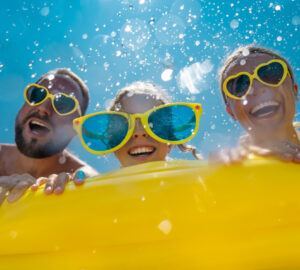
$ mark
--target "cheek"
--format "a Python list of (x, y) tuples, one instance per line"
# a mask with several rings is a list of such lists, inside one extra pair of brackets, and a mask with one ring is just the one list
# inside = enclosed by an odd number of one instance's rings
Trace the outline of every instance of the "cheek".
[(123, 146), (122, 148), (114, 152), (115, 157), (122, 163), (122, 161), (123, 161), (126, 154), (126, 151)]
[(163, 159), (167, 156), (170, 151), (170, 147), (167, 144), (161, 143), (157, 146), (158, 152), (158, 154), (161, 159)]

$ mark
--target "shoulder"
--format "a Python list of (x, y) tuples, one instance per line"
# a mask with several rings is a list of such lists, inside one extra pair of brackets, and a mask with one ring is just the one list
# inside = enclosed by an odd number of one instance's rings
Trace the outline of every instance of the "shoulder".
[(16, 145), (12, 144), (0, 144), (0, 175), (5, 175), (9, 166), (11, 166), (11, 164), (14, 164), (18, 154), (19, 153), (17, 148)]

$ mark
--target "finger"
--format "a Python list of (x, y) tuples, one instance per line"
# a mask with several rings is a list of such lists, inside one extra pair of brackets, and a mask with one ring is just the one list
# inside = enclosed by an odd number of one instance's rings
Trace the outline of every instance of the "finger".
[(63, 192), (65, 188), (66, 183), (70, 180), (71, 177), (69, 173), (63, 173), (65, 172), (61, 173), (57, 176), (57, 177), (54, 188), (54, 192), (55, 194), (59, 194), (63, 193)]
[(44, 190), (45, 194), (49, 195), (50, 194), (53, 192), (56, 180), (57, 180), (57, 175), (55, 174), (51, 174), (53, 175), (50, 175), (46, 181), (46, 184)]
[(7, 192), (8, 194), (9, 189), (0, 187), (0, 205), (2, 205), (2, 204), (6, 198), (7, 196)]
[(11, 203), (19, 199), (25, 192), (29, 187), (31, 184), (31, 182), (30, 181), (26, 182), (27, 181), (21, 181), (11, 190), (7, 198), (7, 201)]
[(249, 148), (250, 152), (251, 152), (258, 155), (265, 156), (269, 156), (275, 153), (273, 152), (269, 149), (256, 146), (251, 145), (250, 147), (249, 145)]
[(74, 181), (75, 185), (82, 185), (84, 182), (86, 177), (84, 172), (81, 170), (80, 170), (76, 172), (74, 177)]
[(288, 153), (276, 153), (275, 156), (279, 159), (284, 162), (291, 162), (293, 160), (294, 156), (293, 154), (286, 152)]
[(44, 177), (41, 177), (37, 179), (35, 183), (31, 186), (31, 190), (36, 191), (41, 185), (45, 184), (48, 178)]
[(294, 158), (294, 162), (296, 163), (300, 163), (300, 153), (297, 153)]

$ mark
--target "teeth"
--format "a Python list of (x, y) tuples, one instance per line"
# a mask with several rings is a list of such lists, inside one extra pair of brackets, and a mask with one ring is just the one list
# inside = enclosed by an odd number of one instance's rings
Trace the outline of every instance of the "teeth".
[(152, 152), (154, 148), (152, 147), (138, 147), (140, 148), (136, 148), (131, 151), (130, 150), (130, 154), (135, 154), (148, 153)]
[(48, 127), (40, 122), (34, 120), (30, 122), (32, 123), (30, 124), (38, 125), (46, 128)]
[(266, 102), (265, 102), (258, 105), (254, 107), (251, 111), (252, 114), (256, 113), (259, 110), (265, 107), (270, 106), (278, 106), (279, 104), (278, 102), (270, 101)]

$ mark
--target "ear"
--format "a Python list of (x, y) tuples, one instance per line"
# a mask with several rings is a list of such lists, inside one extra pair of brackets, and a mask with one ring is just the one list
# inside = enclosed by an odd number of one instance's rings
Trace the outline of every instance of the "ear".
[(295, 82), (294, 85), (294, 91), (296, 99), (297, 102), (299, 100), (298, 95), (298, 86)]
[(236, 120), (235, 116), (234, 115), (228, 106), (226, 106), (226, 110), (229, 115), (235, 120)]

